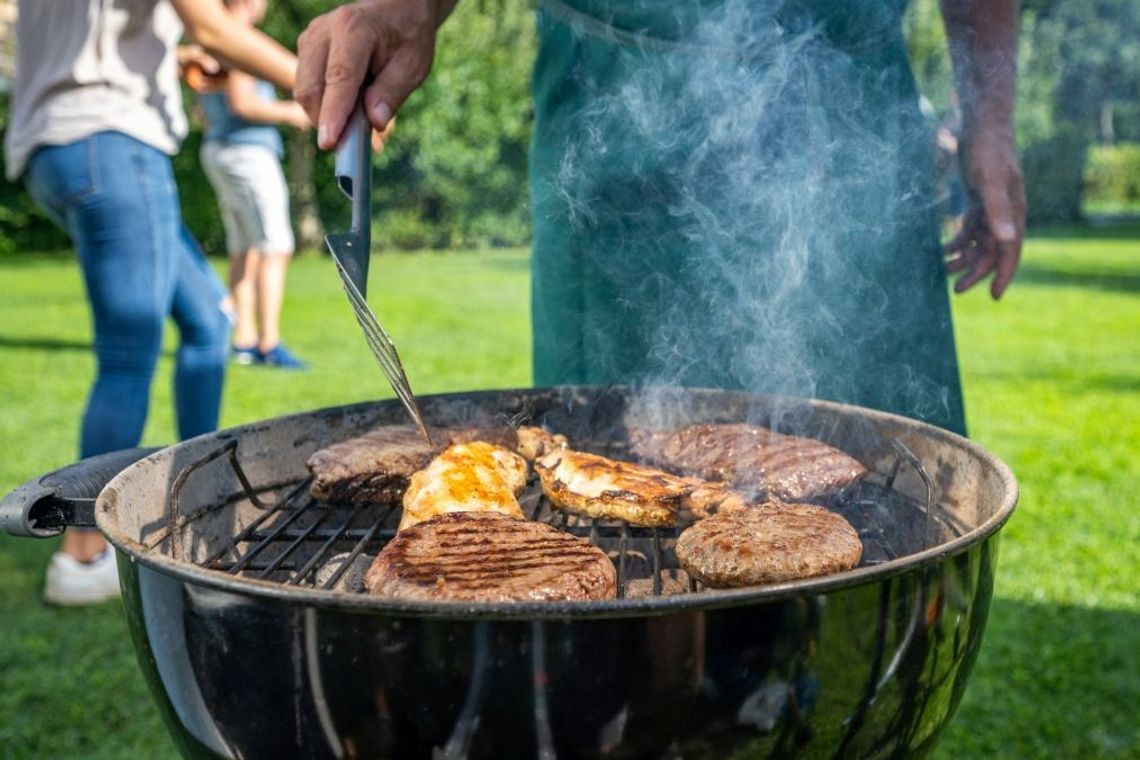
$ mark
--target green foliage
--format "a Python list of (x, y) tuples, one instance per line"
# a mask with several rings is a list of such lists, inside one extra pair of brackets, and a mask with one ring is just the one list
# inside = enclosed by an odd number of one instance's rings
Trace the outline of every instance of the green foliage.
[(1081, 217), (1081, 208), (1084, 162), (1088, 144), (1075, 130), (1067, 129), (1041, 140), (1032, 143), (1021, 150), (1021, 157), (1030, 224), (1064, 223)]
[[(1022, 0), (1019, 43), (1019, 75), (1014, 126), (1021, 152), (1032, 224), (1074, 221), (1081, 216), (1086, 156), (1090, 145), (1115, 139), (1140, 141), (1140, 16), (1140, 4), (1132, 0)], [(907, 15), (908, 45), (920, 88), (941, 112), (946, 110), (952, 77), (937, 0), (915, 0)]]
[[(395, 133), (382, 157), (376, 181), (377, 215), (377, 239), (395, 242), (411, 211), (420, 220), (426, 240), (417, 235), (412, 242), (431, 246), (516, 245), (529, 241), (529, 222), (527, 208), (527, 155), (532, 119), (529, 91), (529, 77), (535, 50), (533, 13), (526, 4), (504, 0), (462, 3), (441, 29), (433, 73), (402, 110)], [(396, 236), (385, 231), (390, 222), (397, 227)]]
[[(422, 87), (408, 99), (398, 116), (396, 131), (378, 160), (374, 182), (374, 239), (381, 248), (406, 248), (521, 245), (529, 242), (527, 155), (532, 119), (528, 82), (536, 48), (532, 5), (508, 0), (473, 0), (461, 3), (440, 30), (433, 71)], [(291, 47), (310, 18), (336, 5), (325, 0), (277, 0), (264, 29)], [(326, 227), (343, 226), (347, 220), (348, 204), (334, 184), (331, 155), (318, 156), (314, 179), (321, 218)]]
[(1096, 146), (1091, 149), (1085, 175), (1085, 202), (1091, 207), (1101, 212), (1113, 212), (1140, 211), (1140, 143), (1127, 143), (1109, 146)]
[[(67, 245), (66, 235), (52, 224), (37, 208), (20, 181), (10, 182), (5, 176), (5, 158), (0, 152), (0, 255), (17, 251), (61, 248)], [(8, 122), (10, 106), (8, 94), (0, 91), (0, 143), (2, 143)]]

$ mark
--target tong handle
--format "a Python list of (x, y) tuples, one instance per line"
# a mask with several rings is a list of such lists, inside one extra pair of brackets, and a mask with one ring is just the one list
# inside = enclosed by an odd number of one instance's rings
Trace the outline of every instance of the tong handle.
[(335, 175), (338, 187), (351, 201), (351, 232), (355, 234), (364, 250), (370, 250), (371, 236), (371, 201), (372, 181), (371, 126), (365, 114), (363, 100), (359, 100), (350, 116), (335, 153)]

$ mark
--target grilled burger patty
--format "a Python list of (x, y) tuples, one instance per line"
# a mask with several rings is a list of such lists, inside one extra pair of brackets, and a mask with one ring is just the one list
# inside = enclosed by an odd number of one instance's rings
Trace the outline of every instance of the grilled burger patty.
[(765, 497), (795, 502), (825, 499), (836, 492), (859, 482), (868, 473), (861, 463), (839, 450), (815, 439), (778, 434), (764, 427), (745, 424), (695, 424), (670, 432), (631, 430), (632, 453), (640, 459), (672, 471), (726, 483), (740, 490), (753, 491)]
[(699, 522), (683, 531), (677, 541), (674, 551), (682, 567), (688, 574), (707, 586), (714, 588), (736, 587), (781, 582), (829, 574), (858, 566), (862, 552), (862, 544), (854, 528), (841, 516), (814, 505), (770, 502), (756, 507), (719, 513)]
[(745, 506), (743, 498), (719, 484), (707, 482), (698, 478), (684, 478), (643, 465), (614, 460), (598, 455), (560, 448), (533, 462), (545, 495), (555, 506), (568, 511), (600, 519), (620, 519), (639, 526), (672, 526), (684, 521), (705, 517), (711, 510)]
[(310, 492), (318, 500), (340, 503), (369, 503), (387, 505), (399, 505), (413, 474), (427, 466), (432, 459), (450, 445), (478, 440), (490, 442), (521, 453), (528, 459), (564, 444), (565, 437), (551, 434), (537, 427), (521, 427), (517, 431), (505, 425), (435, 428), (431, 432), (434, 446), (428, 446), (416, 428), (409, 425), (385, 425), (360, 436), (317, 450), (308, 459), (307, 466), (313, 477)]
[(603, 551), (585, 541), (545, 524), (510, 517), (492, 512), (449, 512), (399, 531), (378, 555), (363, 579), (367, 590), (371, 595), (409, 599), (500, 602), (610, 599), (616, 595), (616, 569)]

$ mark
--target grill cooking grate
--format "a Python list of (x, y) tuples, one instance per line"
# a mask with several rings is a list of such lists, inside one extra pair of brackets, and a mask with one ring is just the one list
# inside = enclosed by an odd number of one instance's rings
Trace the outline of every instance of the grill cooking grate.
[[(173, 482), (168, 501), (169, 523), (149, 545), (153, 550), (169, 538), (171, 555), (212, 570), (291, 585), (334, 590), (361, 591), (363, 573), (381, 548), (396, 534), (400, 510), (395, 507), (325, 503), (310, 497), (309, 478), (256, 487), (250, 482), (237, 457), (238, 442), (232, 440), (186, 467)], [(862, 566), (880, 564), (963, 534), (966, 529), (936, 504), (933, 483), (919, 460), (898, 440), (892, 442), (898, 456), (887, 473), (872, 473), (859, 485), (839, 495), (828, 507), (844, 516), (857, 530), (864, 545)], [(701, 588), (681, 571), (672, 549), (681, 529), (636, 527), (619, 520), (595, 520), (552, 508), (533, 475), (519, 501), (525, 514), (590, 541), (608, 553), (618, 572), (618, 598), (695, 592)], [(187, 480), (215, 461), (225, 459), (242, 488), (223, 502), (186, 513), (180, 500)], [(254, 516), (241, 528), (214, 542), (202, 554), (185, 548), (200, 520), (230, 506), (250, 510)], [(911, 497), (893, 487), (905, 466), (915, 470), (926, 491), (925, 503)], [(621, 459), (623, 446), (616, 443), (601, 453)]]

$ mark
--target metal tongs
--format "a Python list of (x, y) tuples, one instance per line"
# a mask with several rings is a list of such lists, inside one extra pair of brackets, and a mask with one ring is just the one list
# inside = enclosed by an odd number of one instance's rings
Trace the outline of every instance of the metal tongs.
[(430, 436), (393, 341), (378, 320), (366, 301), (367, 281), (371, 241), (371, 127), (359, 103), (350, 118), (335, 154), (335, 174), (338, 187), (351, 201), (351, 228), (346, 232), (334, 232), (326, 235), (326, 241), (356, 318), (364, 333), (368, 345), (392, 388), (413, 418), (426, 441), (431, 444)]

